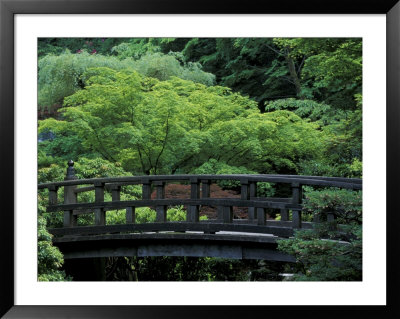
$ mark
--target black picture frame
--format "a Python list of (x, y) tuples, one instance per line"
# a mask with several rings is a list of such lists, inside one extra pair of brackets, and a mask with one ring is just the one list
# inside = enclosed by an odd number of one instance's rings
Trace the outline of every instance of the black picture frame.
[[(391, 318), (400, 317), (396, 290), (400, 282), (399, 277), (396, 273), (395, 261), (399, 254), (396, 249), (399, 242), (395, 228), (399, 223), (396, 201), (400, 157), (398, 144), (400, 111), (400, 5), (399, 0), (317, 0), (257, 1), (249, 0), (238, 3), (209, 0), (197, 2), (174, 0), (167, 1), (159, 0), (34, 0), (0, 0), (0, 148), (1, 152), (0, 181), (1, 206), (0, 217), (0, 241), (1, 245), (0, 270), (0, 315), (6, 318), (161, 318), (169, 317), (173, 318), (236, 317), (254, 316), (259, 315), (308, 317), (331, 316), (347, 318), (366, 315), (383, 318)], [(14, 160), (14, 14), (38, 14), (118, 14), (123, 13), (148, 14), (258, 14), (385, 14), (387, 19), (387, 106), (386, 170), (387, 184), (387, 278), (383, 278), (387, 283), (387, 306), (381, 306), (229, 306), (29, 306), (15, 305), (14, 272), (14, 191)]]

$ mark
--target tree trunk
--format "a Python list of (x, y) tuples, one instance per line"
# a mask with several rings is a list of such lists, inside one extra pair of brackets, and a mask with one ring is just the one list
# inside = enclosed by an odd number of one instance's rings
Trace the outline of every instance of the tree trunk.
[(292, 79), (295, 86), (296, 92), (297, 97), (301, 97), (301, 85), (300, 80), (298, 76), (293, 58), (290, 56), (289, 51), (287, 48), (285, 51), (285, 58), (288, 65), (290, 75)]

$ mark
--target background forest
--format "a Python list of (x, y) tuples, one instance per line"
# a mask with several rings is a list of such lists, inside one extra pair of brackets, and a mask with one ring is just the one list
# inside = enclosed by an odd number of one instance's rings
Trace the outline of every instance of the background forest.
[[(78, 178), (160, 174), (289, 174), (362, 178), (362, 40), (356, 38), (42, 38), (38, 42), (38, 183), (64, 180), (67, 160), (73, 159)], [(299, 262), (295, 265), (285, 265), (255, 261), (237, 261), (208, 258), (165, 257), (161, 258), (110, 258), (107, 262), (107, 280), (281, 280), (278, 274), (283, 271), (294, 273), (293, 280), (361, 280), (361, 192), (308, 187), (304, 189), (305, 219), (317, 212), (335, 211), (341, 223), (348, 225), (348, 231), (340, 235), (351, 244), (344, 248), (321, 238), (337, 238), (327, 227), (307, 232), (300, 230), (294, 239), (282, 241), (280, 249), (295, 256)], [(45, 191), (39, 193), (38, 237), (38, 280), (70, 280), (62, 270), (63, 256), (51, 243), (51, 238), (45, 227), (62, 226), (62, 215), (45, 213)], [(154, 219), (154, 211), (142, 208), (137, 214), (139, 221), (145, 222)], [(107, 212), (107, 224), (123, 222), (122, 212)], [(171, 220), (184, 220), (183, 208), (177, 207), (168, 211)], [(123, 190), (122, 197), (141, 197), (140, 189), (132, 186)], [(258, 190), (270, 196), (278, 191), (266, 183)], [(219, 185), (223, 189), (235, 190), (238, 185), (226, 183)], [(81, 226), (91, 221), (89, 216), (78, 219)]]

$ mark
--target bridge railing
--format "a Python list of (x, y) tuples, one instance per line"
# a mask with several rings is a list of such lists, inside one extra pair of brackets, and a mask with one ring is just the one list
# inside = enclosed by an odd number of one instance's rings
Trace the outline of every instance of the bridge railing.
[[(306, 185), (344, 188), (358, 190), (362, 189), (362, 180), (328, 177), (285, 175), (169, 175), (117, 177), (109, 178), (77, 179), (71, 160), (68, 164), (67, 174), (64, 181), (58, 182), (39, 184), (38, 189), (49, 189), (49, 204), (47, 208), (48, 212), (64, 211), (63, 229), (52, 231), (57, 234), (73, 234), (126, 231), (160, 231), (164, 230), (183, 231), (202, 231), (209, 233), (226, 230), (233, 231), (270, 233), (286, 237), (291, 236), (294, 229), (310, 225), (301, 221), (302, 203), (302, 186)], [(219, 180), (232, 180), (240, 182), (240, 198), (210, 198), (210, 185)], [(289, 184), (291, 188), (291, 197), (285, 198), (277, 198), (257, 197), (257, 182), (281, 183)], [(190, 184), (190, 199), (165, 199), (165, 185), (172, 182), (182, 182)], [(147, 224), (136, 224), (135, 212), (137, 207), (155, 207), (156, 215), (156, 222)], [(181, 205), (186, 206), (186, 223), (167, 222), (167, 206), (176, 206)], [(126, 209), (126, 225), (106, 225), (106, 211)], [(142, 198), (133, 200), (121, 200), (121, 188), (127, 185), (142, 185)], [(199, 221), (200, 206), (210, 206), (217, 207), (218, 220), (206, 221)], [(94, 212), (94, 227), (77, 227), (77, 216), (82, 213)], [(248, 207), (248, 219), (240, 222), (233, 219), (233, 207)], [(266, 210), (270, 208), (279, 209), (281, 216), (281, 222), (266, 220)], [(78, 193), (94, 191), (95, 197), (94, 202), (78, 203)], [(58, 190), (64, 186), (64, 199), (62, 204), (58, 203)], [(112, 201), (105, 201), (105, 191), (111, 192)], [(155, 187), (155, 199), (151, 198), (152, 191)], [(334, 218), (333, 213), (327, 218)], [(291, 220), (288, 219), (291, 211)]]

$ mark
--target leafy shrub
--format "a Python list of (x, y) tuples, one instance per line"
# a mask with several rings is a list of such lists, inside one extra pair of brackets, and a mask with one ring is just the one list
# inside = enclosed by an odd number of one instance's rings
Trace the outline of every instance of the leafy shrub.
[(319, 216), (324, 220), (327, 212), (332, 212), (338, 218), (338, 222), (347, 223), (354, 221), (361, 224), (362, 218), (362, 191), (355, 191), (343, 189), (336, 189), (314, 190), (310, 187), (304, 187), (305, 191), (305, 198), (303, 202), (303, 211), (310, 214), (315, 214)]
[(101, 158), (90, 159), (86, 158), (80, 158), (74, 165), (76, 174), (75, 174), (78, 179), (85, 179), (105, 177), (127, 176), (131, 175), (128, 172), (124, 171), (119, 162), (113, 163), (108, 161)]
[(65, 272), (60, 270), (61, 267), (64, 262), (63, 256), (57, 247), (52, 245), (52, 235), (46, 231), (46, 219), (41, 215), (44, 211), (44, 207), (39, 204), (38, 227), (38, 246), (37, 259), (38, 265), (38, 281), (64, 281), (69, 280), (72, 278), (67, 278)]
[(46, 167), (44, 167), (38, 170), (38, 183), (43, 183), (50, 182), (61, 181), (63, 180), (65, 176), (66, 168), (63, 169), (63, 168), (56, 164), (50, 164), (50, 166)]
[(358, 226), (353, 233), (353, 238), (347, 243), (319, 238), (318, 232), (313, 230), (302, 230), (296, 231), (294, 238), (290, 239), (278, 240), (278, 250), (293, 255), (296, 259), (297, 263), (287, 267), (286, 271), (294, 274), (291, 280), (300, 281), (358, 281), (362, 280), (362, 239), (361, 226)]

